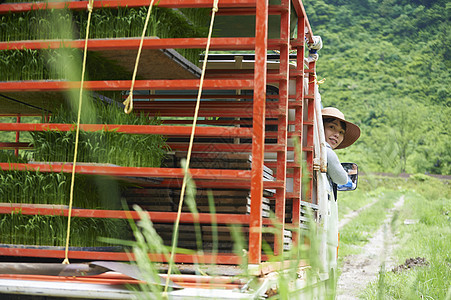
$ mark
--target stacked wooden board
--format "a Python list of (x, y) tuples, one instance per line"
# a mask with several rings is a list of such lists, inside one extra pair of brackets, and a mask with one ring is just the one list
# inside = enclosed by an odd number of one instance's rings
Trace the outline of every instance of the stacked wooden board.
[[(213, 245), (217, 242), (217, 250), (232, 252), (235, 244), (242, 242), (247, 246), (248, 226), (242, 226), (234, 229), (227, 225), (198, 225), (196, 234), (196, 225), (188, 224), (181, 224), (179, 228), (179, 238), (178, 247), (197, 250), (199, 244), (195, 239), (200, 237), (203, 250), (213, 250)], [(211, 213), (214, 208), (215, 213), (226, 214), (249, 214), (251, 201), (249, 188), (243, 188), (237, 187), (236, 189), (224, 188), (217, 188), (209, 189), (201, 188), (197, 189), (195, 197), (195, 208), (200, 213)], [(174, 212), (178, 211), (181, 187), (165, 187), (163, 183), (159, 186), (151, 186), (143, 188), (130, 188), (124, 192), (123, 196), (127, 201), (129, 205), (136, 204), (148, 211), (169, 212)], [(232, 169), (251, 170), (251, 157), (246, 153), (197, 152), (192, 154), (190, 162), (190, 168), (214, 169)], [(155, 228), (167, 245), (171, 244), (173, 233), (173, 224), (154, 224)], [(186, 152), (175, 152), (168, 156), (165, 162), (166, 167), (181, 167), (181, 160), (186, 158)], [(262, 216), (266, 218), (271, 217), (271, 200), (274, 190), (264, 190)], [(273, 173), (270, 168), (264, 167), (264, 180), (274, 180)], [(272, 247), (273, 243), (273, 234), (266, 231), (263, 235), (264, 240)], [(287, 250), (291, 244), (291, 232), (286, 232), (284, 242)], [(182, 207), (182, 212), (192, 212), (186, 199)], [(238, 241), (236, 236), (232, 234), (233, 229), (237, 231), (243, 240)], [(219, 239), (215, 242), (215, 231), (216, 231)]]

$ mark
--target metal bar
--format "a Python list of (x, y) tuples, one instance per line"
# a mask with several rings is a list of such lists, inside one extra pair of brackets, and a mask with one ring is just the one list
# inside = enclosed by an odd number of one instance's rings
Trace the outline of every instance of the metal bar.
[[(221, 120), (223, 119), (216, 120), (208, 119), (206, 120), (198, 120), (196, 124), (214, 125), (219, 125), (217, 126), (224, 125), (230, 126), (235, 125), (241, 125), (241, 126), (245, 125), (247, 126), (252, 125), (252, 119), (246, 120), (241, 119), (237, 120), (233, 119), (227, 120)], [(162, 121), (166, 124), (170, 125), (171, 124), (192, 124), (192, 120), (184, 120), (174, 119), (164, 118)], [(266, 125), (277, 125), (277, 121), (272, 119), (266, 120)], [(289, 121), (289, 125), (294, 125), (294, 121)], [(293, 133), (288, 133), (291, 134)]]
[[(227, 8), (219, 11), (218, 12), (219, 15), (255, 15), (255, 8)], [(283, 11), (283, 7), (280, 5), (270, 5), (268, 9), (268, 14), (271, 15), (278, 15)]]
[[(159, 100), (157, 101), (135, 101), (134, 107), (141, 109), (147, 108), (156, 109), (194, 109), (195, 105), (195, 101)], [(207, 109), (243, 109), (252, 110), (252, 101), (214, 101), (206, 100), (202, 102), (202, 108)], [(275, 110), (279, 108), (279, 101), (275, 101), (266, 103), (266, 110)], [(140, 99), (161, 99), (157, 96), (147, 95), (145, 98), (141, 98), (141, 96), (134, 96)], [(295, 107), (299, 104), (289, 100), (288, 104), (291, 109)], [(212, 99), (209, 97), (205, 96), (204, 99)], [(284, 112), (283, 108), (281, 111)]]
[[(209, 254), (205, 253), (201, 255), (175, 254), (174, 261), (177, 263), (190, 263), (190, 264), (203, 262), (204, 263), (234, 265), (241, 264), (242, 258), (233, 254)], [(89, 251), (76, 251), (70, 250), (68, 254), (69, 259), (96, 260), (103, 260), (126, 261), (135, 260), (135, 256), (131, 253), (127, 252), (111, 252)], [(0, 256), (29, 257), (54, 258), (64, 258), (65, 256), (64, 250), (41, 249), (13, 248), (8, 248), (0, 247)], [(166, 258), (160, 254), (151, 254), (149, 256), (153, 262), (167, 262)]]
[[(303, 124), (307, 125), (307, 132), (306, 147), (314, 147), (314, 131), (315, 107), (315, 97), (312, 99), (306, 99), (307, 103), (307, 119), (309, 122), (309, 124), (305, 123)], [(307, 183), (308, 188), (305, 192), (305, 196), (308, 202), (313, 202), (313, 180), (311, 176), (305, 178)], [(314, 151), (306, 152), (306, 161), (308, 172), (312, 175), (314, 171), (313, 169)], [(315, 94), (316, 77), (315, 73), (309, 73), (309, 93)], [(315, 71), (315, 61), (311, 61), (309, 64), (309, 68)]]
[(285, 11), (281, 14), (280, 31), (280, 38), (285, 41), (280, 50), (280, 55), (279, 72), (283, 78), (279, 82), (279, 109), (284, 112), (279, 116), (278, 121), (277, 142), (285, 146), (283, 150), (277, 153), (277, 157), (276, 180), (282, 182), (282, 187), (276, 190), (275, 199), (275, 212), (277, 223), (278, 223), (277, 232), (274, 236), (274, 252), (275, 256), (283, 254), (283, 244), (285, 224), (285, 203), (286, 185), (287, 153), (287, 140), (288, 136), (287, 132), (288, 126), (288, 120), (289, 66), (289, 52), (290, 30), (290, 0), (282, 0), (281, 3)]
[(141, 281), (127, 277), (120, 278), (116, 277), (116, 278), (96, 276), (65, 276), (43, 275), (21, 274), (0, 274), (0, 279), (5, 279), (25, 281), (37, 281), (39, 280), (47, 282), (72, 282), (94, 284), (107, 284), (116, 285), (135, 284), (144, 283)]
[[(16, 135), (15, 142), (17, 144), (19, 144), (20, 136), (20, 132), (18, 131), (16, 131)], [(19, 154), (19, 149), (17, 146), (14, 150), (14, 151), (16, 158)], [(21, 122), (21, 118), (19, 114), (16, 118), (16, 123), (20, 123)]]
[[(208, 79), (216, 79), (220, 78), (227, 79), (249, 79), (254, 77), (254, 73), (251, 69), (238, 72), (234, 71), (229, 74), (225, 73), (224, 74), (224, 70), (221, 70), (221, 72), (215, 72), (213, 68), (211, 73), (209, 69), (206, 75)], [(279, 74), (277, 70), (268, 69), (267, 72), (267, 82), (276, 83), (278, 83), (279, 80), (283, 79), (283, 75)], [(281, 45), (277, 48), (280, 49)]]
[[(72, 81), (53, 81), (41, 80), (39, 81), (20, 81), (0, 82), (0, 91), (5, 92), (45, 91), (62, 91), (80, 88), (80, 82)], [(135, 80), (135, 90), (176, 90), (197, 89), (199, 85), (199, 80), (195, 79), (184, 79), (180, 80)], [(240, 88), (241, 89), (253, 89), (253, 80), (229, 80), (225, 79), (211, 80), (205, 79), (203, 86), (205, 90), (228, 90)], [(131, 85), (131, 80), (106, 80), (104, 81), (85, 81), (83, 88), (85, 89), (101, 91), (120, 91), (129, 89)]]
[[(67, 8), (73, 10), (86, 10), (89, 1), (61, 1), (59, 2), (46, 2), (24, 3), (8, 3), (0, 5), (0, 14), (12, 12), (16, 13), (20, 12), (24, 12), (32, 10), (55, 9), (62, 9)], [(213, 3), (209, 0), (160, 0), (157, 7), (179, 8), (193, 8), (198, 7), (211, 8)], [(101, 0), (99, 1), (94, 1), (93, 5), (94, 9), (108, 7), (108, 8), (129, 7), (135, 7), (148, 6), (150, 1), (142, 0)], [(255, 7), (255, 0), (222, 0), (219, 4), (219, 8), (232, 7)]]
[[(252, 74), (253, 70), (249, 69), (238, 70), (234, 70), (230, 71), (230, 74), (226, 73), (224, 69), (208, 69), (208, 73), (205, 75), (212, 79), (217, 78), (230, 78), (239, 79), (237, 78), (245, 79)], [(269, 82), (274, 82), (280, 79), (280, 75), (277, 70), (271, 69), (268, 68), (267, 72), (268, 76), (267, 78)], [(294, 79), (294, 78), (304, 76), (300, 72), (290, 69), (289, 72), (289, 77)], [(306, 68), (304, 73), (310, 73), (313, 71)], [(280, 49), (282, 45), (280, 42), (276, 50)]]
[[(32, 113), (28, 114), (19, 114), (23, 117), (42, 117), (42, 114), (41, 113), (37, 113), (33, 114)], [(14, 113), (7, 114), (9, 113), (4, 114), (0, 113), (0, 117), (15, 117), (18, 115)]]
[[(19, 203), (5, 203), (5, 205), (0, 205), (0, 214), (20, 213), (23, 215), (36, 215), (68, 216), (69, 209), (60, 207), (62, 206), (48, 207), (52, 205), (23, 205)], [(233, 214), (217, 213), (213, 215), (209, 213), (199, 213), (195, 215), (191, 213), (182, 213), (180, 221), (183, 223), (192, 223), (197, 222), (203, 224), (211, 224), (214, 220), (219, 224), (247, 224), (249, 221), (249, 215), (241, 214)], [(110, 210), (87, 209), (72, 209), (72, 217), (91, 218), (102, 218), (125, 219), (131, 219), (138, 220), (141, 218), (136, 211)], [(150, 211), (146, 212), (154, 223), (173, 223), (177, 217), (177, 212), (154, 212)]]
[[(197, 143), (193, 145), (193, 151), (208, 152), (239, 152), (250, 153), (252, 150), (252, 144), (241, 144), (219, 143)], [(172, 150), (187, 151), (188, 145), (187, 143), (169, 142), (168, 145)], [(265, 147), (265, 152), (276, 152), (282, 149), (283, 145), (277, 144), (266, 144)], [(293, 148), (289, 148), (287, 149), (293, 151)]]
[[(292, 0), (292, 3), (298, 17), (298, 21), (302, 19), (302, 22), (298, 22), (298, 32), (302, 32), (302, 36), (298, 36), (298, 40), (300, 40), (303, 44), (304, 38), (304, 31), (305, 33), (306, 31), (305, 36), (308, 40), (309, 43), (313, 42), (313, 33), (307, 17), (307, 15), (303, 4), (301, 0)], [(302, 30), (305, 28), (307, 30)], [(299, 25), (302, 25), (302, 27), (300, 26)]]
[[(0, 50), (22, 50), (26, 49), (39, 50), (69, 48), (83, 49), (85, 40), (26, 40), (24, 41), (10, 41), (0, 42)], [(207, 38), (171, 38), (161, 39), (153, 37), (146, 37), (143, 41), (143, 49), (158, 49), (189, 48), (205, 48), (207, 42)], [(87, 46), (89, 51), (101, 51), (134, 50), (138, 48), (140, 43), (140, 38), (117, 38), (113, 39), (90, 39)], [(255, 39), (249, 37), (245, 38), (211, 38), (211, 48), (219, 50), (252, 50), (255, 46)], [(271, 40), (274, 47), (278, 44), (278, 40)]]
[[(158, 134), (168, 136), (188, 136), (191, 132), (191, 128), (184, 126), (158, 125), (126, 125), (104, 124), (81, 124), (79, 130), (91, 132), (101, 131), (134, 134)], [(41, 131), (76, 131), (76, 124), (47, 123), (0, 123), (0, 131), (26, 131), (30, 132)], [(196, 135), (206, 137), (216, 136), (227, 137), (237, 137), (248, 138), (252, 136), (252, 130), (248, 128), (226, 127), (212, 126), (196, 128)]]
[(268, 0), (257, 0), (256, 19), (256, 27), (255, 68), (254, 81), (255, 81), (253, 109), (254, 116), (253, 121), (252, 156), (251, 195), (251, 213), (249, 239), (249, 264), (258, 264), (261, 262), (262, 220), (263, 170), (265, 135), (265, 125), (264, 118), (265, 114), (266, 92), (267, 34), (268, 26)]
[[(0, 42), (0, 50), (26, 50), (24, 49), (39, 50), (69, 48), (83, 49), (85, 40), (25, 40), (23, 41), (6, 41)], [(161, 39), (153, 37), (145, 37), (143, 41), (143, 49), (173, 49), (184, 48), (182, 49), (194, 48), (205, 49), (207, 42), (207, 38), (167, 38)], [(106, 51), (129, 50), (134, 50), (138, 48), (140, 43), (140, 38), (113, 38), (108, 39), (90, 39), (87, 46), (89, 51)], [(211, 50), (253, 50), (255, 47), (255, 38), (251, 37), (229, 38), (219, 37), (217, 38), (212, 38), (210, 46)], [(281, 39), (270, 39), (268, 42), (268, 49), (276, 49), (280, 47), (281, 43)]]
[[(199, 112), (199, 116), (208, 116), (235, 117), (233, 116), (251, 118), (253, 110), (253, 103), (249, 101), (203, 101)], [(152, 112), (159, 113), (160, 116), (192, 116), (194, 110), (195, 104), (193, 101), (136, 101), (135, 109), (144, 112)], [(285, 112), (278, 107), (278, 102), (276, 102), (267, 104), (266, 111), (266, 117), (271, 118), (276, 118)]]
[[(158, 99), (158, 102), (162, 102), (164, 101), (159, 99), (197, 99), (197, 95), (193, 94), (151, 94), (147, 95), (134, 95), (134, 98), (139, 99), (151, 99), (153, 100)], [(205, 94), (205, 92), (202, 96), (203, 99), (253, 99), (253, 95), (243, 95), (221, 94)], [(124, 95), (121, 97), (125, 100), (129, 95)], [(279, 97), (275, 95), (271, 95), (276, 99)], [(166, 101), (169, 103), (176, 102), (174, 101)], [(233, 103), (241, 103), (236, 101)], [(136, 101), (137, 105), (140, 102)], [(181, 102), (183, 101), (178, 101)], [(226, 102), (229, 103), (231, 102)]]
[(317, 125), (318, 135), (318, 139), (319, 149), (318, 154), (320, 158), (320, 171), (324, 173), (327, 172), (327, 157), (326, 146), (324, 130), (322, 117), (321, 110), (321, 103), (319, 95), (318, 87), (316, 84), (315, 89), (315, 96), (317, 96), (315, 100), (315, 120)]
[[(146, 178), (150, 177), (167, 178), (183, 178), (184, 173), (182, 168), (163, 168), (141, 167), (102, 166), (85, 165), (80, 162), (75, 168), (75, 172), (79, 174), (106, 175), (125, 177), (141, 177)], [(57, 172), (72, 173), (72, 163), (35, 163), (31, 164), (19, 163), (0, 163), (0, 169), (7, 171), (15, 170), (16, 171), (37, 171), (46, 173), (53, 172)], [(213, 180), (217, 179), (232, 180), (249, 180), (251, 176), (251, 172), (246, 170), (207, 169), (190, 169), (191, 176), (195, 179), (204, 179)]]
[[(226, 180), (217, 181), (219, 180), (196, 180), (196, 188), (210, 189), (214, 188), (219, 189), (240, 189), (249, 190), (251, 185), (251, 180), (244, 181)], [(142, 186), (151, 187), (160, 187), (173, 188), (175, 187), (180, 188), (181, 184), (180, 180), (176, 179), (165, 179), (159, 184), (152, 183), (144, 184)], [(262, 186), (266, 189), (272, 189), (275, 187), (280, 186), (280, 184), (276, 182), (268, 181), (264, 181)]]
[[(300, 153), (295, 153), (295, 166), (293, 169), (293, 191), (291, 197), (293, 199), (292, 204), (292, 224), (298, 229), (300, 225), (300, 202), (302, 195), (302, 157), (303, 149), (304, 109), (304, 101), (305, 97), (304, 84), (304, 61), (305, 45), (303, 42), (301, 45), (296, 47), (298, 53), (302, 53), (302, 55), (298, 55), (297, 60), (296, 69), (302, 76), (296, 77), (296, 102), (303, 104), (296, 107), (295, 110), (295, 131), (298, 135), (300, 148)], [(298, 13), (297, 36), (297, 40), (304, 40), (305, 36), (305, 31), (301, 29), (305, 27), (306, 20), (304, 16)], [(292, 237), (294, 246), (299, 246), (300, 238), (300, 230), (295, 230)], [(296, 8), (297, 0), (292, 3)]]
[(10, 143), (6, 142), (0, 142), (0, 149), (32, 149), (32, 146), (29, 144), (31, 143), (21, 142), (17, 143), (13, 142)]
[[(70, 277), (64, 276), (38, 275), (16, 274), (0, 274), (0, 279), (7, 280), (22, 281), (32, 281), (55, 282), (64, 283), (68, 282), (73, 283), (81, 283), (86, 284), (122, 286), (123, 285), (136, 285), (144, 283), (144, 281), (137, 280), (123, 274), (119, 273), (106, 272), (95, 276), (74, 276)], [(187, 288), (205, 288), (237, 289), (241, 288), (246, 282), (243, 280), (237, 280), (229, 276), (220, 276), (216, 277), (199, 275), (171, 275), (169, 277), (172, 282), (175, 282), (181, 286)], [(158, 274), (162, 279), (167, 278), (167, 274)], [(104, 296), (104, 293), (99, 293), (103, 296)]]
[[(209, 110), (201, 107), (198, 113), (198, 117), (212, 117), (233, 118), (237, 117), (246, 118), (252, 118), (252, 107), (248, 109), (248, 111), (241, 109), (235, 109), (232, 107), (227, 110), (226, 109), (220, 110)], [(162, 117), (192, 117), (193, 115), (190, 111), (186, 110), (174, 109), (153, 109), (139, 108), (135, 108), (136, 112), (139, 112), (153, 114), (157, 114)], [(281, 110), (275, 109), (265, 110), (265, 118), (276, 118), (282, 114)]]
[[(299, 166), (296, 162), (292, 161), (287, 161), (286, 165), (287, 169), (289, 169), (298, 168)], [(277, 163), (275, 162), (267, 162), (266, 160), (265, 165), (270, 168), (275, 168), (277, 167)], [(291, 175), (291, 178), (293, 178), (293, 175)]]
[[(170, 277), (171, 281), (178, 283), (179, 282), (188, 283), (215, 283), (217, 284), (222, 283), (240, 285), (244, 285), (247, 281), (247, 280), (229, 276), (225, 276), (217, 275), (219, 276), (199, 275), (176, 274), (172, 274), (168, 277)], [(166, 278), (167, 274), (161, 274), (161, 277)]]
[[(179, 101), (175, 100), (173, 101), (136, 101), (135, 107), (141, 108), (176, 109), (187, 109), (194, 109), (195, 105), (196, 105), (195, 101)], [(247, 109), (252, 108), (252, 101), (203, 101), (202, 104), (203, 108), (208, 109), (214, 108), (233, 109)], [(276, 109), (279, 105), (278, 101), (266, 103), (266, 109)], [(152, 96), (151, 94), (147, 96)], [(154, 96), (153, 96), (155, 98), (159, 98)]]

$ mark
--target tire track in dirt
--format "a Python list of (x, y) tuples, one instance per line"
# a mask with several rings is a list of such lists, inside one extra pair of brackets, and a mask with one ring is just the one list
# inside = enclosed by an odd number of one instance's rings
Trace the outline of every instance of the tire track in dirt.
[(394, 265), (392, 254), (395, 245), (394, 238), (394, 234), (391, 230), (390, 223), (393, 217), (394, 212), (404, 205), (404, 195), (402, 196), (386, 214), (386, 218), (383, 224), (363, 248), (361, 254), (347, 256), (344, 260), (342, 268), (342, 272), (338, 280), (337, 287), (337, 300), (351, 300), (358, 299), (359, 294), (362, 292), (366, 285), (375, 280), (381, 268), (382, 264), (385, 264), (385, 269), (391, 269)]
[(361, 212), (367, 209), (380, 200), (377, 197), (375, 200), (356, 210), (352, 211), (344, 216), (339, 222), (338, 226), (340, 231), (340, 229), (341, 229), (354, 218), (358, 216), (360, 212)]

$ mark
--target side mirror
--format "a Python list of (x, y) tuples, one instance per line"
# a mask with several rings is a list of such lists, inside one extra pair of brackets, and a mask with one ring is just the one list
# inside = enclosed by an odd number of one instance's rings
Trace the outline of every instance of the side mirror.
[(354, 190), (357, 188), (358, 176), (358, 168), (357, 164), (353, 163), (341, 163), (342, 167), (345, 169), (348, 174), (348, 181), (346, 184), (342, 185), (338, 185), (337, 188), (338, 191), (349, 191)]

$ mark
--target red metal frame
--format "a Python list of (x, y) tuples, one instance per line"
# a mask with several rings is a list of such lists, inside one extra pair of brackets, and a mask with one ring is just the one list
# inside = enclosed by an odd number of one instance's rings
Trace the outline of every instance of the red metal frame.
[[(304, 56), (297, 55), (297, 65), (296, 70), (303, 76), (298, 76), (296, 79), (296, 91), (302, 91), (296, 93), (296, 101), (298, 104), (295, 109), (295, 134), (297, 134), (300, 148), (300, 153), (295, 153), (295, 166), (293, 169), (293, 192), (290, 196), (292, 199), (292, 224), (295, 228), (299, 228), (300, 224), (300, 207), (302, 195), (302, 161), (299, 161), (299, 157), (302, 153), (304, 149), (302, 141), (303, 141), (304, 107), (304, 101), (305, 97), (304, 88)], [(299, 15), (297, 28), (305, 28), (307, 22), (306, 21), (305, 14), (299, 14), (299, 10), (295, 8), (297, 3), (293, 3), (294, 7)], [(293, 239), (293, 243), (295, 246), (300, 244), (300, 233), (298, 229), (292, 233)], [(305, 48), (304, 43), (300, 43), (300, 46), (296, 47), (298, 53), (305, 53)], [(297, 39), (300, 40), (304, 38), (304, 34), (298, 31), (297, 34)]]
[[(16, 137), (15, 141), (17, 145), (18, 144), (20, 139), (20, 133), (18, 130), (16, 133)], [(18, 156), (19, 154), (19, 149), (17, 146), (15, 149), (15, 156)], [(16, 123), (20, 123), (21, 119), (20, 115), (19, 117), (18, 115), (16, 118)]]
[[(158, 168), (136, 167), (104, 166), (99, 166), (85, 165), (82, 163), (78, 163), (75, 168), (75, 172), (79, 174), (90, 174), (118, 176), (143, 177), (174, 178), (183, 178), (184, 173), (182, 168)], [(197, 179), (214, 180), (218, 179), (229, 180), (239, 180), (248, 181), (252, 171), (242, 170), (212, 169), (205, 170), (203, 169), (190, 169), (190, 173), (193, 179)], [(0, 163), (0, 169), (4, 170), (27, 171), (37, 171), (45, 173), (52, 172), (72, 173), (72, 163), (61, 164), (43, 163), (23, 164), (25, 163)]]
[[(30, 49), (35, 50), (69, 48), (84, 49), (84, 40), (63, 41), (57, 40), (29, 40), (27, 41), (16, 41), (0, 42), (0, 50), (16, 50)], [(179, 38), (157, 39), (150, 37), (145, 37), (143, 43), (142, 49), (194, 48), (205, 48), (207, 43), (207, 38)], [(92, 39), (88, 41), (88, 48), (92, 51), (111, 51), (135, 49), (139, 47), (140, 39), (136, 38), (120, 38), (116, 39)], [(255, 50), (255, 38), (249, 37), (241, 38), (212, 38), (210, 46), (212, 50)], [(268, 42), (268, 49), (277, 49), (281, 46), (282, 41), (278, 39), (270, 39)]]
[[(213, 187), (250, 189), (251, 199), (251, 215), (227, 214), (199, 214), (181, 213), (181, 223), (203, 223), (240, 224), (249, 226), (248, 263), (257, 265), (270, 258), (262, 254), (262, 225), (278, 227), (274, 240), (274, 255), (282, 254), (283, 229), (293, 230), (293, 242), (299, 243), (300, 208), (301, 200), (310, 201), (313, 182), (311, 175), (303, 178), (300, 161), (287, 162), (287, 152), (295, 150), (287, 145), (288, 139), (297, 135), (301, 142), (301, 150), (306, 158), (308, 171), (312, 174), (313, 160), (314, 78), (315, 64), (311, 63), (308, 69), (304, 69), (305, 40), (311, 42), (313, 35), (302, 4), (300, 0), (282, 0), (280, 5), (269, 6), (267, 0), (220, 0), (218, 14), (256, 15), (256, 37), (240, 38), (212, 38), (211, 50), (255, 50), (255, 61), (254, 70), (229, 71), (225, 70), (209, 70), (203, 85), (204, 90), (254, 90), (254, 97), (246, 96), (204, 95), (209, 100), (201, 103), (200, 116), (230, 118), (234, 120), (200, 120), (199, 124), (211, 125), (196, 128), (196, 137), (252, 138), (252, 143), (232, 144), (199, 142), (194, 145), (193, 151), (243, 152), (252, 154), (252, 170), (228, 170), (192, 169), (191, 173), (198, 187)], [(124, 177), (160, 177), (169, 186), (179, 187), (183, 172), (180, 168), (140, 168), (86, 165), (81, 164), (76, 167), (76, 173), (89, 174), (99, 174)], [(182, 116), (192, 116), (193, 101), (173, 101), (178, 98), (189, 99), (190, 95), (134, 96), (141, 99), (173, 99), (169, 101), (135, 101), (135, 110), (143, 112), (159, 112), (161, 116), (175, 117)], [(135, 134), (160, 134), (179, 137), (189, 136), (191, 129), (187, 126), (160, 125), (150, 126), (83, 124), (79, 127), (85, 131), (113, 130), (119, 132)], [(40, 81), (0, 82), (0, 92), (20, 92), (61, 91), (80, 88), (80, 82), (54, 81)], [(19, 132), (52, 130), (73, 131), (76, 127), (71, 124), (52, 124), (46, 123), (32, 124), (20, 123), (20, 116), (15, 124), (0, 123), (0, 131), (16, 131), (16, 143), (0, 143), (0, 147), (13, 147), (17, 153), (19, 147), (30, 147), (19, 142)], [(89, 1), (69, 1), (42, 3), (14, 3), (0, 4), (0, 14), (23, 12), (36, 9), (62, 9), (85, 10)], [(67, 47), (83, 49), (84, 41), (40, 41), (0, 41), (0, 50), (15, 49), (52, 49)], [(144, 38), (143, 49), (194, 48), (206, 48), (207, 38), (172, 38), (164, 39)], [(134, 90), (196, 90), (200, 80), (185, 79), (181, 80), (136, 80)], [(88, 42), (89, 51), (135, 50), (139, 44), (139, 38), (93, 39)], [(241, 264), (241, 256), (223, 254), (175, 255), (175, 262), (190, 263), (198, 262), (224, 264)], [(67, 216), (67, 209), (59, 207), (58, 209), (34, 205), (12, 204), (8, 206), (0, 205), (0, 213), (42, 214)], [(39, 170), (43, 172), (72, 172), (71, 164), (0, 164), (2, 170)], [(71, 214), (75, 217), (118, 218), (138, 218), (137, 212), (102, 210), (74, 209)], [(130, 89), (131, 80), (105, 80), (101, 81), (86, 81), (83, 88), (100, 91), (121, 91)], [(63, 251), (55, 250), (0, 248), (0, 255), (54, 257), (64, 257)], [(69, 258), (129, 260), (129, 254), (119, 253), (69, 251)], [(276, 189), (274, 194), (276, 221), (262, 217), (262, 200), (264, 189)], [(158, 7), (211, 7), (212, 0), (160, 0)], [(148, 6), (148, 0), (104, 0), (94, 2), (94, 8), (107, 7), (131, 7)], [(281, 18), (280, 39), (268, 39), (268, 14), (279, 14)], [(177, 214), (170, 212), (147, 212), (153, 222), (173, 223)], [(280, 50), (279, 70), (267, 70), (267, 50)], [(290, 4), (298, 15), (298, 34), (296, 39), (290, 40)], [(264, 164), (275, 170), (276, 181), (263, 181)], [(289, 49), (296, 49), (298, 53), (296, 70), (289, 68)], [(292, 220), (291, 224), (285, 224), (286, 199), (292, 199)], [(266, 87), (268, 82), (275, 83), (279, 88), (279, 96), (266, 95)], [(187, 151), (187, 142), (168, 142), (173, 150)], [(277, 161), (265, 163), (264, 152), (277, 152)], [(292, 177), (294, 181), (293, 192), (286, 193), (286, 177)], [(296, 95), (290, 95), (288, 87), (290, 78), (296, 81)], [(309, 95), (304, 95), (304, 74), (309, 74)], [(166, 124), (189, 124), (188, 121), (168, 119)], [(295, 121), (288, 121), (288, 109), (295, 109)], [(225, 99), (253, 99), (253, 102), (219, 101)], [(268, 124), (277, 125), (277, 132), (264, 131)], [(308, 181), (309, 189), (302, 191), (301, 179)], [(153, 254), (152, 258), (158, 261), (165, 261), (164, 257)], [(294, 132), (288, 132), (288, 125), (294, 125)], [(240, 120), (232, 118), (248, 118), (253, 120)], [(266, 99), (277, 99), (273, 103)], [(253, 125), (246, 128), (240, 125)]]
[[(60, 282), (82, 283), (93, 284), (103, 284), (112, 286), (117, 285), (136, 285), (144, 283), (144, 281), (137, 280), (122, 274), (110, 272), (93, 276), (73, 277), (52, 276), (46, 275), (33, 275), (11, 274), (0, 274), (0, 279), (7, 279), (27, 281)], [(204, 276), (194, 275), (170, 275), (170, 280), (186, 288), (209, 288), (232, 289), (239, 289), (247, 283), (244, 280), (236, 279), (232, 277), (222, 276), (215, 277), (203, 275)], [(159, 274), (163, 279), (167, 278), (167, 274)]]
[[(60, 2), (54, 2), (46, 3), (48, 2), (26, 3), (8, 3), (0, 6), (0, 13), (19, 12), (24, 12), (32, 10), (45, 9), (62, 9), (66, 8), (74, 10), (87, 10), (88, 1), (62, 1)], [(157, 3), (159, 7), (177, 8), (187, 8), (196, 7), (211, 8), (213, 3), (209, 0), (161, 0)], [(106, 8), (129, 7), (135, 7), (148, 6), (150, 1), (142, 0), (101, 0), (99, 1), (94, 1), (93, 6), (95, 8)], [(219, 8), (235, 8), (239, 7), (244, 8), (251, 8), (256, 6), (256, 0), (222, 0), (219, 4)]]
[[(80, 89), (80, 82), (58, 81), (42, 80), (44, 81), (22, 81), (0, 82), (0, 91), (5, 92), (56, 91), (65, 91), (71, 89)], [(198, 89), (199, 85), (199, 80), (191, 79), (184, 79), (180, 80), (135, 80), (135, 90), (175, 90)], [(253, 89), (253, 81), (244, 79), (242, 80), (223, 80), (225, 79), (212, 80), (206, 79), (203, 84), (203, 88), (207, 90), (241, 89)], [(83, 87), (84, 89), (100, 91), (120, 91), (129, 90), (131, 85), (131, 80), (111, 80), (109, 81), (85, 81)]]
[[(189, 136), (192, 130), (188, 127), (182, 126), (160, 125), (117, 125), (95, 124), (80, 124), (80, 130), (92, 132), (99, 131), (111, 131), (123, 133), (138, 134), (156, 134), (172, 136)], [(42, 123), (0, 123), (0, 131), (17, 131), (15, 132), (26, 131), (30, 132), (37, 131), (76, 131), (76, 125), (72, 124)], [(241, 137), (243, 138), (252, 136), (252, 130), (248, 128), (243, 128), (211, 126), (212, 127), (202, 127), (196, 128), (196, 135), (207, 137), (217, 136), (226, 137)]]
[[(315, 117), (315, 101), (314, 97), (309, 99), (305, 99), (306, 103), (307, 113), (307, 119), (310, 123), (303, 123), (307, 127), (306, 134), (307, 134), (306, 145), (308, 147), (313, 147), (314, 143), (313, 137), (314, 135), (314, 128), (313, 124)], [(311, 175), (308, 177), (304, 178), (307, 183), (306, 186), (308, 187), (305, 193), (305, 201), (312, 201), (313, 185), (313, 176)], [(307, 169), (309, 174), (313, 174), (313, 163), (314, 155), (313, 151), (306, 153), (306, 159)], [(316, 82), (316, 77), (314, 73), (309, 73), (308, 77), (309, 81), (308, 86), (309, 86), (308, 90), (310, 95), (314, 94)], [(309, 62), (309, 68), (315, 70), (315, 61)]]
[(281, 79), (279, 83), (279, 101), (280, 115), (278, 119), (278, 123), (277, 142), (283, 145), (283, 149), (277, 153), (276, 179), (284, 183), (282, 188), (276, 190), (275, 199), (275, 213), (276, 219), (279, 224), (279, 230), (274, 236), (274, 255), (280, 255), (283, 251), (283, 239), (284, 235), (285, 213), (286, 183), (287, 161), (287, 130), (288, 126), (289, 72), (289, 51), (290, 29), (290, 0), (282, 0), (282, 6), (287, 9), (281, 14), (281, 24), (280, 33), (281, 39), (285, 41), (284, 45), (280, 48), (280, 57), (279, 72), (284, 78)]
[(256, 19), (256, 35), (254, 85), (253, 122), (252, 153), (253, 160), (252, 163), (251, 186), (251, 213), (249, 239), (249, 263), (254, 264), (259, 264), (261, 260), (262, 224), (262, 207), (263, 185), (263, 167), (264, 155), (265, 133), (265, 124), (264, 120), (266, 103), (266, 72), (268, 17), (268, 1), (264, 0), (257, 0)]

